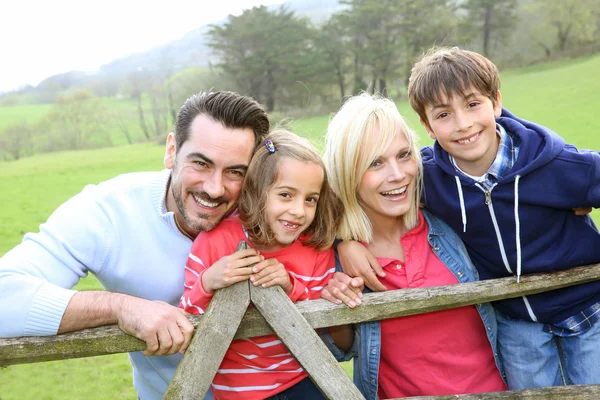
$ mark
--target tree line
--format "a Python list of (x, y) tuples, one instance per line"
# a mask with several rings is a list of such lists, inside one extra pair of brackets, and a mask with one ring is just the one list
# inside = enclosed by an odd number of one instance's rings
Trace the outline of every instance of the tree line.
[[(0, 143), (5, 159), (15, 159), (33, 152), (111, 145), (107, 129), (118, 130), (128, 142), (156, 140), (171, 128), (179, 106), (191, 94), (201, 90), (232, 90), (255, 97), (274, 115), (295, 116), (299, 109), (303, 115), (327, 113), (337, 108), (341, 98), (364, 91), (384, 93), (395, 98), (403, 97), (412, 64), (430, 46), (459, 46), (481, 52), (501, 66), (518, 66), (541, 60), (600, 51), (600, 0), (340, 0), (340, 10), (318, 24), (284, 6), (274, 9), (263, 6), (248, 9), (238, 16), (230, 15), (224, 23), (210, 26), (205, 39), (212, 52), (210, 66), (178, 69), (171, 63), (167, 52), (154, 67), (132, 71), (120, 84), (99, 85), (61, 92), (56, 97), (52, 112), (43, 119), (42, 127), (32, 127), (23, 122), (9, 127), (0, 133)], [(105, 107), (98, 97), (116, 95), (128, 99), (135, 105), (125, 111)], [(32, 139), (36, 134), (42, 137), (42, 142)]]

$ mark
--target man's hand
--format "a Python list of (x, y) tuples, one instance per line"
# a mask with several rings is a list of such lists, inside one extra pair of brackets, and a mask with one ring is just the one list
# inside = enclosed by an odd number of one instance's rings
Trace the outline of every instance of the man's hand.
[(252, 268), (253, 274), (250, 279), (255, 286), (259, 286), (267, 288), (276, 285), (280, 285), (289, 296), (292, 292), (293, 287), (292, 285), (289, 274), (282, 263), (274, 258), (263, 260)]
[(202, 286), (207, 293), (212, 293), (216, 290), (233, 285), (234, 284), (249, 279), (253, 269), (248, 267), (264, 260), (264, 257), (255, 249), (244, 249), (236, 252), (228, 256), (222, 258), (205, 271), (202, 277)]
[(329, 280), (327, 285), (321, 292), (321, 298), (328, 300), (336, 304), (346, 304), (348, 307), (353, 308), (362, 303), (362, 292), (364, 288), (364, 281), (361, 277), (353, 278), (341, 272), (336, 272), (333, 277)]
[(185, 311), (161, 301), (154, 301), (142, 299), (130, 296), (120, 299), (115, 311), (119, 328), (125, 332), (146, 342), (147, 348), (143, 354), (147, 356), (170, 355), (185, 352), (189, 345), (195, 328), (188, 320)]
[(344, 272), (351, 277), (359, 277), (363, 279), (365, 285), (374, 291), (385, 291), (388, 289), (379, 281), (378, 277), (385, 277), (385, 273), (376, 258), (372, 255), (370, 251), (361, 244), (355, 241), (346, 241), (338, 244), (337, 249), (341, 265)]

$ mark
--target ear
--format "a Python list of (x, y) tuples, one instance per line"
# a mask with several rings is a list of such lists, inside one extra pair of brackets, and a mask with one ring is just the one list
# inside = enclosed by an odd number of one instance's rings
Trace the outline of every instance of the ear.
[(494, 112), (495, 118), (499, 118), (501, 116), (502, 110), (502, 99), (501, 92), (498, 90), (497, 92), (496, 99), (494, 107)]
[(175, 163), (176, 147), (175, 134), (172, 132), (168, 134), (166, 142), (164, 161), (165, 168), (169, 169), (173, 169)]
[(420, 122), (427, 132), (429, 136), (432, 140), (436, 140), (436, 138), (435, 134), (427, 122), (422, 119), (420, 119)]

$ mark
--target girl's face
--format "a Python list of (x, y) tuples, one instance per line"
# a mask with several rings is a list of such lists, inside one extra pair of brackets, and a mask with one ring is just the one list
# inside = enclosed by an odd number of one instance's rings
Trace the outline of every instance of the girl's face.
[[(373, 224), (380, 218), (395, 218), (403, 216), (409, 211), (413, 200), (417, 175), (417, 163), (412, 154), (404, 133), (400, 131), (387, 150), (373, 161), (371, 165), (362, 178), (357, 192), (363, 209)], [(377, 140), (378, 134), (374, 138)]]
[(280, 160), (278, 178), (267, 192), (266, 213), (267, 221), (275, 237), (272, 243), (261, 251), (275, 251), (290, 245), (310, 226), (314, 219), (324, 177), (324, 171), (319, 165), (311, 162), (303, 162), (285, 157)]

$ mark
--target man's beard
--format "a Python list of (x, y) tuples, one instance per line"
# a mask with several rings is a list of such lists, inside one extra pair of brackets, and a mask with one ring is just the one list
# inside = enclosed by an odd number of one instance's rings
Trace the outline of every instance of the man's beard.
[[(232, 207), (223, 214), (216, 222), (212, 223), (208, 220), (210, 215), (198, 212), (196, 216), (200, 221), (195, 222), (190, 218), (181, 195), (180, 184), (174, 184), (173, 181), (171, 187), (173, 196), (176, 205), (188, 228), (196, 232), (210, 231), (220, 224), (221, 221), (232, 214), (236, 207)], [(220, 203), (225, 202), (223, 197), (215, 199), (203, 192), (195, 194), (199, 197), (208, 202)]]

